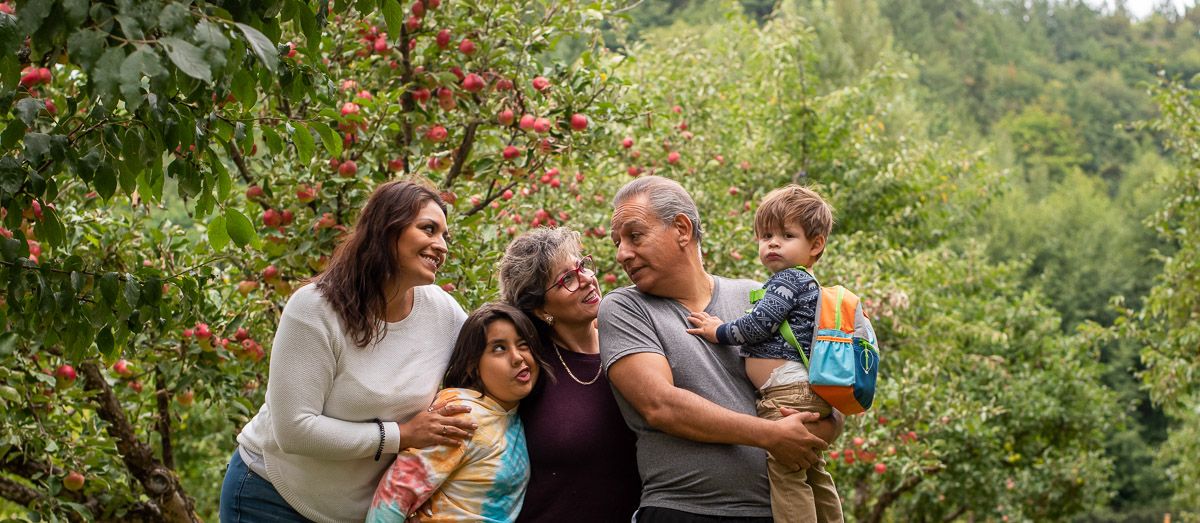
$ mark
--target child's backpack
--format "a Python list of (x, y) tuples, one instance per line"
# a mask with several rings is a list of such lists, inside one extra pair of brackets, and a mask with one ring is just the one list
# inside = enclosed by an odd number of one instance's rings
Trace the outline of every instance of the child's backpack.
[[(804, 364), (808, 367), (810, 384), (814, 391), (839, 411), (846, 415), (864, 412), (873, 404), (880, 357), (873, 328), (863, 309), (859, 297), (841, 286), (821, 287), (817, 307), (817, 319), (814, 330), (811, 362), (805, 355), (790, 326), (785, 320), (779, 327), (780, 333), (800, 354)], [(751, 293), (752, 302), (759, 301), (763, 291), (759, 290)]]

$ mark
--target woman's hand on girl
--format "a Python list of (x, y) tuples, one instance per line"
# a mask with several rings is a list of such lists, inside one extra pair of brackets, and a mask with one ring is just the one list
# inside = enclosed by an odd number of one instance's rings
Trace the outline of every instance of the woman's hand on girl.
[(469, 419), (454, 416), (461, 414), (469, 413), (471, 409), (465, 405), (447, 405), (447, 402), (439, 402), (422, 411), (407, 422), (399, 425), (402, 439), (402, 446), (406, 448), (422, 448), (436, 445), (459, 446), (463, 440), (469, 440), (478, 425)]

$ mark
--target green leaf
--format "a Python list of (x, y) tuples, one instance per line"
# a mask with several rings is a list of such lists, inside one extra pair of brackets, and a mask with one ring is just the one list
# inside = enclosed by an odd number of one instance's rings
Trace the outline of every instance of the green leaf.
[(64, 245), (66, 240), (66, 231), (59, 218), (55, 209), (48, 206), (42, 206), (43, 218), (39, 224), (39, 236), (43, 238), (53, 246), (60, 247)]
[(261, 129), (263, 139), (272, 155), (279, 155), (283, 147), (281, 138), (277, 132), (270, 128), (263, 126)]
[(72, 60), (80, 65), (85, 71), (91, 74), (94, 66), (105, 51), (105, 37), (103, 33), (94, 29), (82, 29), (71, 34), (68, 40), (68, 51)]
[(274, 44), (262, 33), (253, 27), (240, 23), (236, 23), (237, 27), (244, 33), (255, 54), (259, 57), (265, 67), (271, 72), (275, 72), (278, 66), (278, 53)]
[(38, 166), (44, 157), (49, 153), (51, 141), (49, 135), (40, 133), (27, 132), (23, 138), (24, 146), (23, 159), (33, 165)]
[(397, 0), (383, 0), (383, 13), (388, 29), (389, 35), (396, 35), (397, 37), (402, 34), (405, 19), (403, 9)]
[(106, 358), (111, 358), (114, 354), (115, 344), (111, 325), (106, 325), (96, 336), (95, 342), (100, 353)]
[(17, 115), (27, 126), (32, 127), (39, 113), (47, 108), (45, 100), (34, 98), (25, 98), (16, 102), (15, 107)]
[(120, 72), (122, 64), (126, 57), (123, 47), (109, 47), (96, 63), (91, 75), (98, 95), (115, 95), (121, 80)]
[(242, 103), (246, 110), (248, 110), (255, 105), (257, 94), (254, 78), (248, 71), (242, 70), (235, 75), (231, 86), (232, 92), (236, 99)]
[(328, 126), (322, 122), (309, 122), (310, 127), (317, 132), (321, 138), (324, 145), (331, 157), (339, 157), (342, 152), (342, 138)]
[(7, 356), (13, 352), (19, 339), (17, 333), (11, 331), (0, 334), (0, 356)]
[(0, 189), (6, 195), (13, 195), (19, 190), (26, 180), (26, 174), (20, 162), (11, 156), (6, 156), (0, 159)]
[(24, 38), (18, 26), (17, 19), (11, 15), (0, 13), (0, 56), (8, 57), (16, 53), (23, 44)]
[(88, 0), (64, 0), (63, 5), (66, 24), (71, 28), (77, 27), (87, 19), (88, 13)]
[(257, 233), (251, 221), (238, 210), (230, 207), (225, 209), (226, 226), (228, 230), (229, 237), (237, 246), (243, 247), (257, 243)]
[(143, 101), (141, 82), (143, 74), (152, 77), (163, 75), (166, 71), (162, 66), (158, 55), (150, 50), (145, 46), (139, 46), (138, 50), (126, 57), (120, 66), (120, 90), (128, 111), (136, 111)]
[(100, 278), (99, 286), (103, 297), (110, 304), (116, 304), (119, 296), (119, 276), (115, 273), (109, 272)]
[(20, 14), (17, 18), (17, 22), (20, 26), (21, 33), (25, 35), (30, 35), (36, 32), (41, 27), (42, 23), (50, 13), (53, 6), (54, 2), (42, 1), (26, 1), (19, 6)]
[(302, 165), (306, 166), (311, 162), (313, 151), (315, 146), (315, 142), (310, 131), (304, 127), (298, 127), (293, 134), (293, 140), (295, 145)]
[(229, 50), (231, 45), (229, 40), (217, 25), (207, 20), (201, 20), (195, 27), (193, 34), (195, 41), (203, 47), (209, 47), (214, 48), (222, 52)]
[(0, 148), (7, 149), (12, 149), (16, 144), (24, 135), (28, 127), (24, 122), (19, 119), (14, 119), (8, 124), (0, 135)]
[(219, 251), (223, 250), (226, 245), (230, 242), (230, 237), (227, 231), (225, 216), (217, 215), (209, 224), (207, 230), (208, 241), (214, 250)]
[[(158, 15), (158, 22), (160, 29), (169, 33), (174, 33), (179, 32), (187, 28), (191, 19), (187, 8), (180, 2), (171, 2), (166, 5)], [(165, 38), (160, 40), (161, 43)]]
[(158, 40), (166, 47), (168, 57), (180, 70), (189, 76), (210, 84), (212, 83), (212, 76), (210, 66), (204, 59), (203, 51), (190, 43), (173, 37), (166, 37)]
[(93, 186), (97, 193), (107, 202), (112, 197), (116, 190), (117, 184), (117, 177), (111, 165), (106, 161), (100, 161), (96, 168), (93, 182)]
[(138, 281), (130, 274), (126, 274), (126, 281), (123, 287), (123, 293), (127, 303), (132, 307), (137, 305), (141, 296), (141, 287)]

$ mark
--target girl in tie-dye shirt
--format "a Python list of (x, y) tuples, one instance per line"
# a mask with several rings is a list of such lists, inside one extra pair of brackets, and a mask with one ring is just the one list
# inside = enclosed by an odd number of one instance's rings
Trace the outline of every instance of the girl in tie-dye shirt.
[(481, 307), (468, 317), (459, 334), (444, 381), (445, 387), (434, 401), (471, 406), (471, 412), (464, 414), (479, 426), (472, 438), (460, 446), (441, 446), (419, 449), (408, 449), (399, 454), (377, 487), (367, 519), (368, 523), (401, 522), (428, 500), (432, 515), (421, 518), (428, 523), (460, 522), (513, 522), (520, 510), (529, 478), (529, 463), (523, 427), (516, 411), (518, 402), (531, 392), (543, 363), (535, 329), (529, 319), (517, 309), (501, 303), (490, 303)]

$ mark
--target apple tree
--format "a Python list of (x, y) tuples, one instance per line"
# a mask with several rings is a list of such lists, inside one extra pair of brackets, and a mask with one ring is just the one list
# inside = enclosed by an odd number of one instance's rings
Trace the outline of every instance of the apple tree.
[(1159, 135), (1178, 160), (1178, 168), (1173, 175), (1161, 183), (1165, 193), (1170, 195), (1151, 221), (1160, 236), (1176, 249), (1171, 255), (1162, 254), (1164, 267), (1140, 310), (1127, 312), (1117, 326), (1123, 334), (1138, 341), (1143, 347), (1141, 354), (1146, 369), (1142, 377), (1151, 397), (1172, 419), (1167, 440), (1158, 456), (1175, 488), (1174, 504), (1188, 517), (1200, 518), (1200, 472), (1195, 465), (1200, 459), (1200, 380), (1200, 323), (1197, 316), (1200, 305), (1200, 247), (1195, 239), (1200, 227), (1200, 179), (1200, 104), (1196, 101), (1200, 93), (1178, 78), (1169, 78), (1162, 71), (1151, 91), (1161, 112), (1157, 119), (1137, 125)]
[[(600, 25), (618, 6), (611, 2), (337, 1), (272, 0), (264, 2), (109, 2), (20, 0), (0, 3), (0, 274), (0, 320), (6, 327), (0, 338), (0, 496), (36, 515), (75, 520), (191, 521), (215, 517), (217, 491), (236, 433), (262, 402), (273, 326), (291, 290), (317, 274), (376, 184), (400, 177), (429, 181), (451, 202), (455, 244), (442, 283), (470, 306), (494, 294), (491, 266), (515, 224), (578, 223), (576, 208), (599, 206), (588, 165), (609, 122), (636, 111), (617, 99), (626, 87), (615, 73), (623, 60), (599, 46)], [(546, 53), (562, 38), (583, 51), (567, 62)]]

